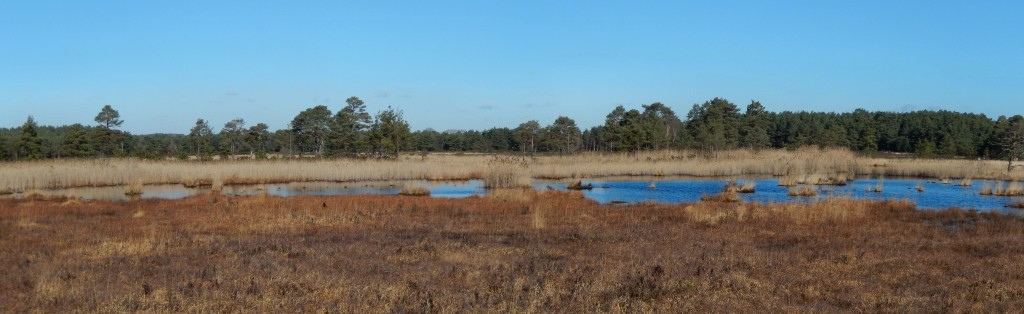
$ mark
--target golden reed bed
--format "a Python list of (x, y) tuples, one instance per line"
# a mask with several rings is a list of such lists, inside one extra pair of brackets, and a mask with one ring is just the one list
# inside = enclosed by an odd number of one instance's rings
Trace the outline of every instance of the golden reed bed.
[[(531, 178), (561, 179), (618, 176), (780, 176), (795, 181), (812, 183), (857, 175), (872, 174), (934, 178), (1024, 180), (1024, 170), (1007, 173), (1004, 161), (913, 159), (881, 159), (861, 157), (847, 150), (806, 148), (794, 151), (782, 150), (751, 151), (736, 150), (710, 154), (692, 151), (662, 151), (631, 154), (608, 154), (588, 153), (566, 156), (545, 156), (530, 158), (475, 155), (432, 154), (425, 157), (405, 156), (397, 160), (313, 159), (298, 160), (166, 161), (153, 161), (130, 159), (62, 160), (0, 163), (0, 192), (28, 191), (33, 189), (90, 186), (157, 184), (211, 185), (308, 181), (451, 180), (474, 179), (495, 179), (515, 185), (528, 185)], [(504, 159), (515, 159), (512, 163), (494, 161)]]

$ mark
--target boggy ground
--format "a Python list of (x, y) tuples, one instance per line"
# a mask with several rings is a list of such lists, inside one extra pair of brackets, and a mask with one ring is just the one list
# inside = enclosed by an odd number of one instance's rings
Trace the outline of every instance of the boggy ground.
[(1003, 312), (1024, 309), (1024, 221), (1018, 217), (960, 211), (918, 212), (909, 203), (834, 200), (808, 205), (773, 205), (722, 203), (614, 206), (596, 204), (573, 192), (498, 191), (485, 198), (447, 199), (396, 196), (272, 197), (229, 197), (208, 195), (179, 200), (143, 200), (124, 203), (68, 200), (0, 200), (0, 308), (14, 312), (122, 311), (311, 312), (752, 312), (775, 311), (798, 312)]

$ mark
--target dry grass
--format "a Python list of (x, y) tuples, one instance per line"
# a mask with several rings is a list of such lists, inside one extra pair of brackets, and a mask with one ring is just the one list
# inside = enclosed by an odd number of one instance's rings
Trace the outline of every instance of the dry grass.
[(488, 162), (487, 174), (484, 180), (484, 184), (485, 188), (492, 189), (525, 188), (530, 187), (531, 181), (529, 173), (529, 161), (524, 157), (496, 155), (491, 158)]
[(1006, 172), (1005, 162), (995, 161), (957, 160), (875, 159), (860, 157), (847, 150), (804, 148), (797, 150), (738, 150), (719, 152), (712, 155), (695, 151), (656, 151), (631, 154), (605, 153), (586, 153), (577, 155), (528, 158), (474, 154), (436, 154), (424, 159), (417, 156), (407, 156), (393, 160), (322, 159), (294, 159), (203, 161), (152, 161), (129, 159), (56, 160), (0, 163), (0, 189), (3, 193), (20, 192), (36, 189), (89, 186), (120, 186), (140, 182), (144, 184), (181, 184), (194, 187), (215, 185), (219, 180), (222, 185), (279, 183), (309, 181), (349, 182), (356, 181), (486, 179), (502, 185), (528, 186), (532, 178), (559, 179), (622, 176), (689, 176), (710, 177), (779, 176), (781, 185), (790, 186), (797, 184), (844, 184), (852, 176), (870, 174), (932, 178), (968, 178), (1010, 180), (1024, 180), (1024, 171)]
[(789, 188), (788, 193), (789, 196), (806, 197), (812, 197), (817, 195), (817, 190), (814, 186), (804, 185), (803, 186), (793, 187)]
[(1007, 186), (1003, 191), (1002, 196), (1024, 196), (1024, 186), (1022, 186), (1020, 182), (1010, 182)]
[(868, 188), (868, 192), (879, 193), (883, 193), (884, 189), (884, 177), (879, 177), (879, 178), (874, 186)]
[(738, 186), (737, 191), (739, 193), (747, 193), (747, 194), (756, 192), (756, 182), (752, 181), (744, 181), (746, 182), (741, 182), (736, 185)]
[(294, 198), (201, 196), (177, 201), (143, 200), (115, 203), (89, 201), (61, 207), (62, 201), (0, 200), (0, 306), (10, 312), (618, 312), (1009, 312), (1024, 307), (1024, 276), (1017, 275), (1024, 255), (1024, 222), (1019, 217), (951, 210), (917, 212), (909, 202), (832, 199), (808, 204), (706, 203), (671, 205), (643, 204), (623, 206), (601, 206), (575, 193), (522, 190), (494, 190), (503, 196), (445, 199), (373, 196), (299, 197)]
[(587, 184), (583, 184), (582, 181), (577, 179), (567, 184), (567, 189), (570, 190), (589, 190), (593, 189), (593, 184), (589, 183)]
[(791, 187), (799, 185), (800, 180), (798, 177), (794, 176), (785, 176), (787, 177), (780, 178), (778, 182), (778, 186), (787, 187)]
[(1009, 197), (1020, 196), (1024, 196), (1024, 187), (1018, 182), (1005, 183), (1000, 181), (994, 184), (989, 183), (985, 183), (980, 190), (980, 195), (993, 196), (1005, 196)]
[(428, 196), (431, 194), (429, 189), (419, 186), (409, 186), (401, 189), (398, 195), (409, 196)]
[(973, 186), (973, 181), (971, 178), (967, 177), (968, 178), (963, 178), (963, 179), (959, 181), (957, 185), (963, 187), (969, 187)]
[(137, 182), (132, 184), (125, 187), (124, 194), (128, 196), (137, 196), (142, 194), (143, 189), (143, 185), (141, 182)]
[(1024, 209), (1024, 201), (1019, 201), (1021, 202), (1010, 203), (1012, 204), (1007, 205), (1007, 207), (1012, 208), (1020, 209)]
[(707, 202), (740, 202), (739, 194), (734, 191), (724, 191), (717, 194), (711, 195), (705, 195), (701, 196), (700, 200)]

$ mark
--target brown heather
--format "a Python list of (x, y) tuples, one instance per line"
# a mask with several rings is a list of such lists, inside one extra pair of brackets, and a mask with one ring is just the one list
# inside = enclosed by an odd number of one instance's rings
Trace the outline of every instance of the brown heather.
[(810, 184), (844, 184), (851, 176), (867, 174), (932, 178), (964, 178), (1014, 180), (1024, 180), (1024, 171), (1006, 172), (1005, 162), (995, 161), (913, 159), (878, 159), (859, 157), (848, 150), (805, 148), (797, 150), (733, 150), (709, 154), (692, 151), (658, 151), (629, 154), (607, 153), (587, 153), (575, 155), (528, 158), (510, 156), (433, 154), (427, 158), (407, 156), (394, 160), (369, 160), (341, 159), (190, 161), (151, 161), (128, 159), (56, 160), (0, 163), (0, 193), (66, 187), (130, 185), (137, 182), (143, 184), (182, 184), (188, 186), (203, 186), (320, 181), (451, 180), (484, 179), (486, 184), (498, 188), (529, 186), (531, 178), (554, 179), (643, 176), (695, 176), (708, 177), (777, 176), (781, 185)]
[(1024, 222), (1020, 217), (955, 210), (918, 212), (910, 202), (833, 199), (811, 204), (704, 203), (673, 205), (641, 204), (624, 206), (598, 205), (575, 192), (516, 190), (495, 190), (487, 198), (445, 199), (393, 196), (275, 197), (206, 195), (179, 200), (138, 200), (118, 203), (61, 199), (0, 199), (0, 308), (13, 312), (623, 312), (1009, 312), (1024, 308), (1024, 278), (1019, 269), (1024, 255)]

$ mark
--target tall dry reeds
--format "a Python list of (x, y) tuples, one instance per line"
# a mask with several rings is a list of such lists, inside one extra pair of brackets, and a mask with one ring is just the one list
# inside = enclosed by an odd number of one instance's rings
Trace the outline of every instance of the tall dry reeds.
[(1009, 197), (1020, 196), (1024, 196), (1024, 186), (1019, 182), (1013, 181), (1015, 182), (1006, 183), (999, 181), (994, 184), (990, 183), (985, 183), (982, 187), (979, 194), (989, 196), (1005, 196)]
[(959, 181), (957, 185), (963, 187), (969, 187), (973, 185), (973, 181), (970, 177), (966, 177)]
[(879, 177), (877, 181), (874, 186), (869, 187), (867, 191), (870, 192), (877, 193), (881, 193), (883, 192), (884, 184), (884, 177)]
[(793, 187), (789, 188), (788, 193), (786, 193), (790, 196), (803, 197), (812, 197), (817, 195), (817, 190), (814, 186), (806, 185), (801, 185), (803, 186)]
[(421, 186), (407, 186), (400, 189), (399, 195), (408, 196), (428, 196), (431, 194), (429, 189), (425, 188)]
[[(571, 155), (527, 158), (476, 154), (433, 154), (428, 158), (401, 158), (392, 160), (332, 159), (291, 159), (200, 161), (155, 161), (130, 159), (54, 160), (0, 163), (0, 193), (22, 192), (34, 189), (98, 186), (124, 186), (138, 181), (144, 184), (181, 184), (192, 187), (212, 186), (219, 177), (223, 185), (323, 181), (449, 180), (488, 179), (512, 185), (528, 185), (531, 178), (559, 179), (622, 176), (690, 176), (711, 177), (772, 176), (780, 178), (780, 185), (793, 187), (796, 183), (813, 184), (843, 184), (855, 175), (878, 175), (938, 178), (964, 178), (1014, 180), (1024, 180), (1024, 170), (1006, 174), (1005, 164), (994, 161), (962, 160), (914, 160), (865, 158), (843, 149), (802, 148), (797, 150), (739, 150), (723, 151), (711, 156), (694, 151), (654, 151), (633, 153), (586, 153)], [(518, 159), (512, 163), (492, 162), (495, 158)], [(529, 167), (514, 166), (525, 161)]]
[(529, 161), (524, 157), (501, 155), (495, 155), (487, 162), (487, 174), (484, 180), (484, 187), (490, 189), (525, 188), (531, 186), (531, 179), (529, 173)]

